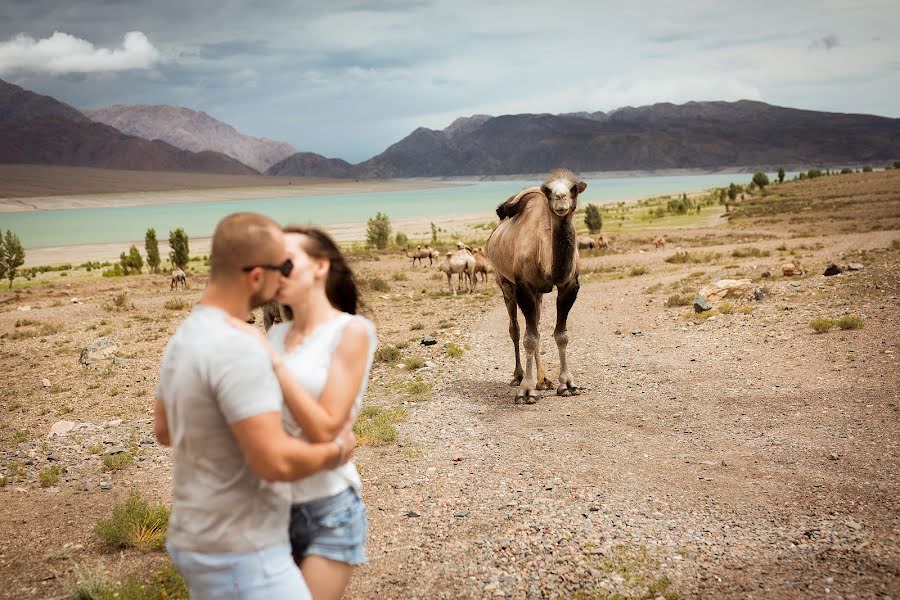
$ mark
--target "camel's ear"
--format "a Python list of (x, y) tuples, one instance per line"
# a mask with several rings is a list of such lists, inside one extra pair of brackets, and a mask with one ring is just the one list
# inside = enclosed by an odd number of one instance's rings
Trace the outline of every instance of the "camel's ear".
[(582, 181), (580, 181), (576, 184), (577, 192), (578, 194), (582, 193), (586, 188), (587, 186), (586, 182)]
[(552, 198), (552, 194), (550, 189), (547, 185), (542, 185), (540, 189), (544, 196), (549, 199)]

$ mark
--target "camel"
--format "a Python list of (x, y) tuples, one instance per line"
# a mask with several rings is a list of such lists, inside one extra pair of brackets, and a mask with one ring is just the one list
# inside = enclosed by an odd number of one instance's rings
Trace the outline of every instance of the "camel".
[(262, 311), (264, 328), (267, 332), (273, 324), (282, 322), (286, 320), (284, 313), (280, 305), (275, 301), (271, 301), (263, 306)]
[[(559, 385), (556, 390), (558, 396), (570, 396), (578, 393), (566, 360), (567, 335), (566, 322), (579, 290), (577, 237), (573, 219), (578, 197), (588, 186), (568, 170), (553, 170), (540, 187), (526, 188), (500, 205), (496, 211), (500, 221), (486, 243), (485, 252), (494, 267), (497, 281), (502, 290), (509, 317), (509, 331), (515, 352), (515, 367), (511, 386), (518, 386), (515, 402), (535, 403), (539, 397), (536, 391), (553, 387), (542, 365), (539, 347), (539, 323), (543, 295), (557, 288), (557, 317), (554, 335), (560, 358)], [(523, 341), (526, 358), (526, 368), (523, 376), (519, 346), (519, 330), (517, 307), (522, 311), (526, 324), (526, 331)]]
[(659, 248), (665, 249), (666, 245), (666, 241), (664, 237), (660, 236), (656, 237), (652, 241), (656, 249), (661, 249)]
[(171, 280), (170, 291), (175, 289), (178, 286), (179, 282), (184, 290), (186, 287), (186, 273), (180, 268), (176, 267), (171, 274)]
[(444, 262), (438, 266), (439, 270), (445, 273), (447, 277), (449, 292), (453, 295), (457, 295), (457, 291), (452, 284), (452, 274), (459, 274), (459, 282), (458, 289), (462, 291), (463, 285), (463, 276), (469, 281), (468, 287), (470, 293), (474, 291), (475, 267), (475, 258), (463, 248), (453, 252), (447, 251)]
[(478, 279), (477, 276), (480, 272), (482, 275), (482, 282), (486, 282), (490, 266), (484, 254), (484, 249), (480, 247), (475, 247), (473, 250), (473, 254), (476, 263), (474, 273), (475, 273), (476, 283)]
[(423, 258), (429, 258), (429, 266), (433, 266), (433, 261), (439, 258), (439, 254), (427, 245), (425, 247), (417, 246), (415, 251), (406, 253), (407, 258), (412, 258), (412, 266), (415, 266), (417, 259), (421, 266), (424, 266)]
[(579, 250), (588, 249), (595, 249), (597, 246), (597, 242), (592, 238), (585, 236), (581, 236), (577, 238), (577, 244)]
[(607, 249), (611, 247), (611, 243), (605, 234), (599, 234), (596, 239), (596, 247), (599, 249)]

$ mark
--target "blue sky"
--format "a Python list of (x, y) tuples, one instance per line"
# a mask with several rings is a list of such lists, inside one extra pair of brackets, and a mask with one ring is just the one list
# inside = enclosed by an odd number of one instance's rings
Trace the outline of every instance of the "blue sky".
[(419, 126), (443, 129), (457, 117), (480, 113), (499, 114), (608, 110), (667, 101), (756, 99), (778, 105), (818, 110), (900, 116), (900, 9), (895, 1), (741, 2), (634, 2), (625, 9), (620, 2), (397, 1), (379, 2), (256, 2), (232, 0), (84, 1), (7, 0), (0, 7), (0, 78), (85, 109), (119, 103), (174, 104), (202, 110), (250, 135), (284, 140), (303, 150), (358, 162), (380, 152)]

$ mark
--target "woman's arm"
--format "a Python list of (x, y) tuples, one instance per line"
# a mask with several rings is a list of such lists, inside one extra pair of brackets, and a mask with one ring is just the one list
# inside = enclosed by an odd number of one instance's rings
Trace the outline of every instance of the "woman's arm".
[(318, 402), (299, 384), (285, 364), (279, 358), (272, 362), (281, 385), (285, 402), (293, 417), (310, 441), (315, 442), (332, 441), (347, 423), (355, 400), (359, 392), (368, 362), (370, 340), (365, 324), (354, 319), (345, 326), (341, 339), (335, 351), (322, 394)]

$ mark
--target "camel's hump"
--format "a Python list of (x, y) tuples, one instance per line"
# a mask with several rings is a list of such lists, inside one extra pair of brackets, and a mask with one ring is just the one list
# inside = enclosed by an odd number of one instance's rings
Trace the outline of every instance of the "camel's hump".
[(522, 202), (522, 199), (529, 194), (535, 193), (543, 195), (540, 187), (529, 187), (521, 191), (498, 206), (496, 210), (498, 217), (502, 220), (506, 218), (511, 218), (518, 215), (527, 203), (527, 201)]

